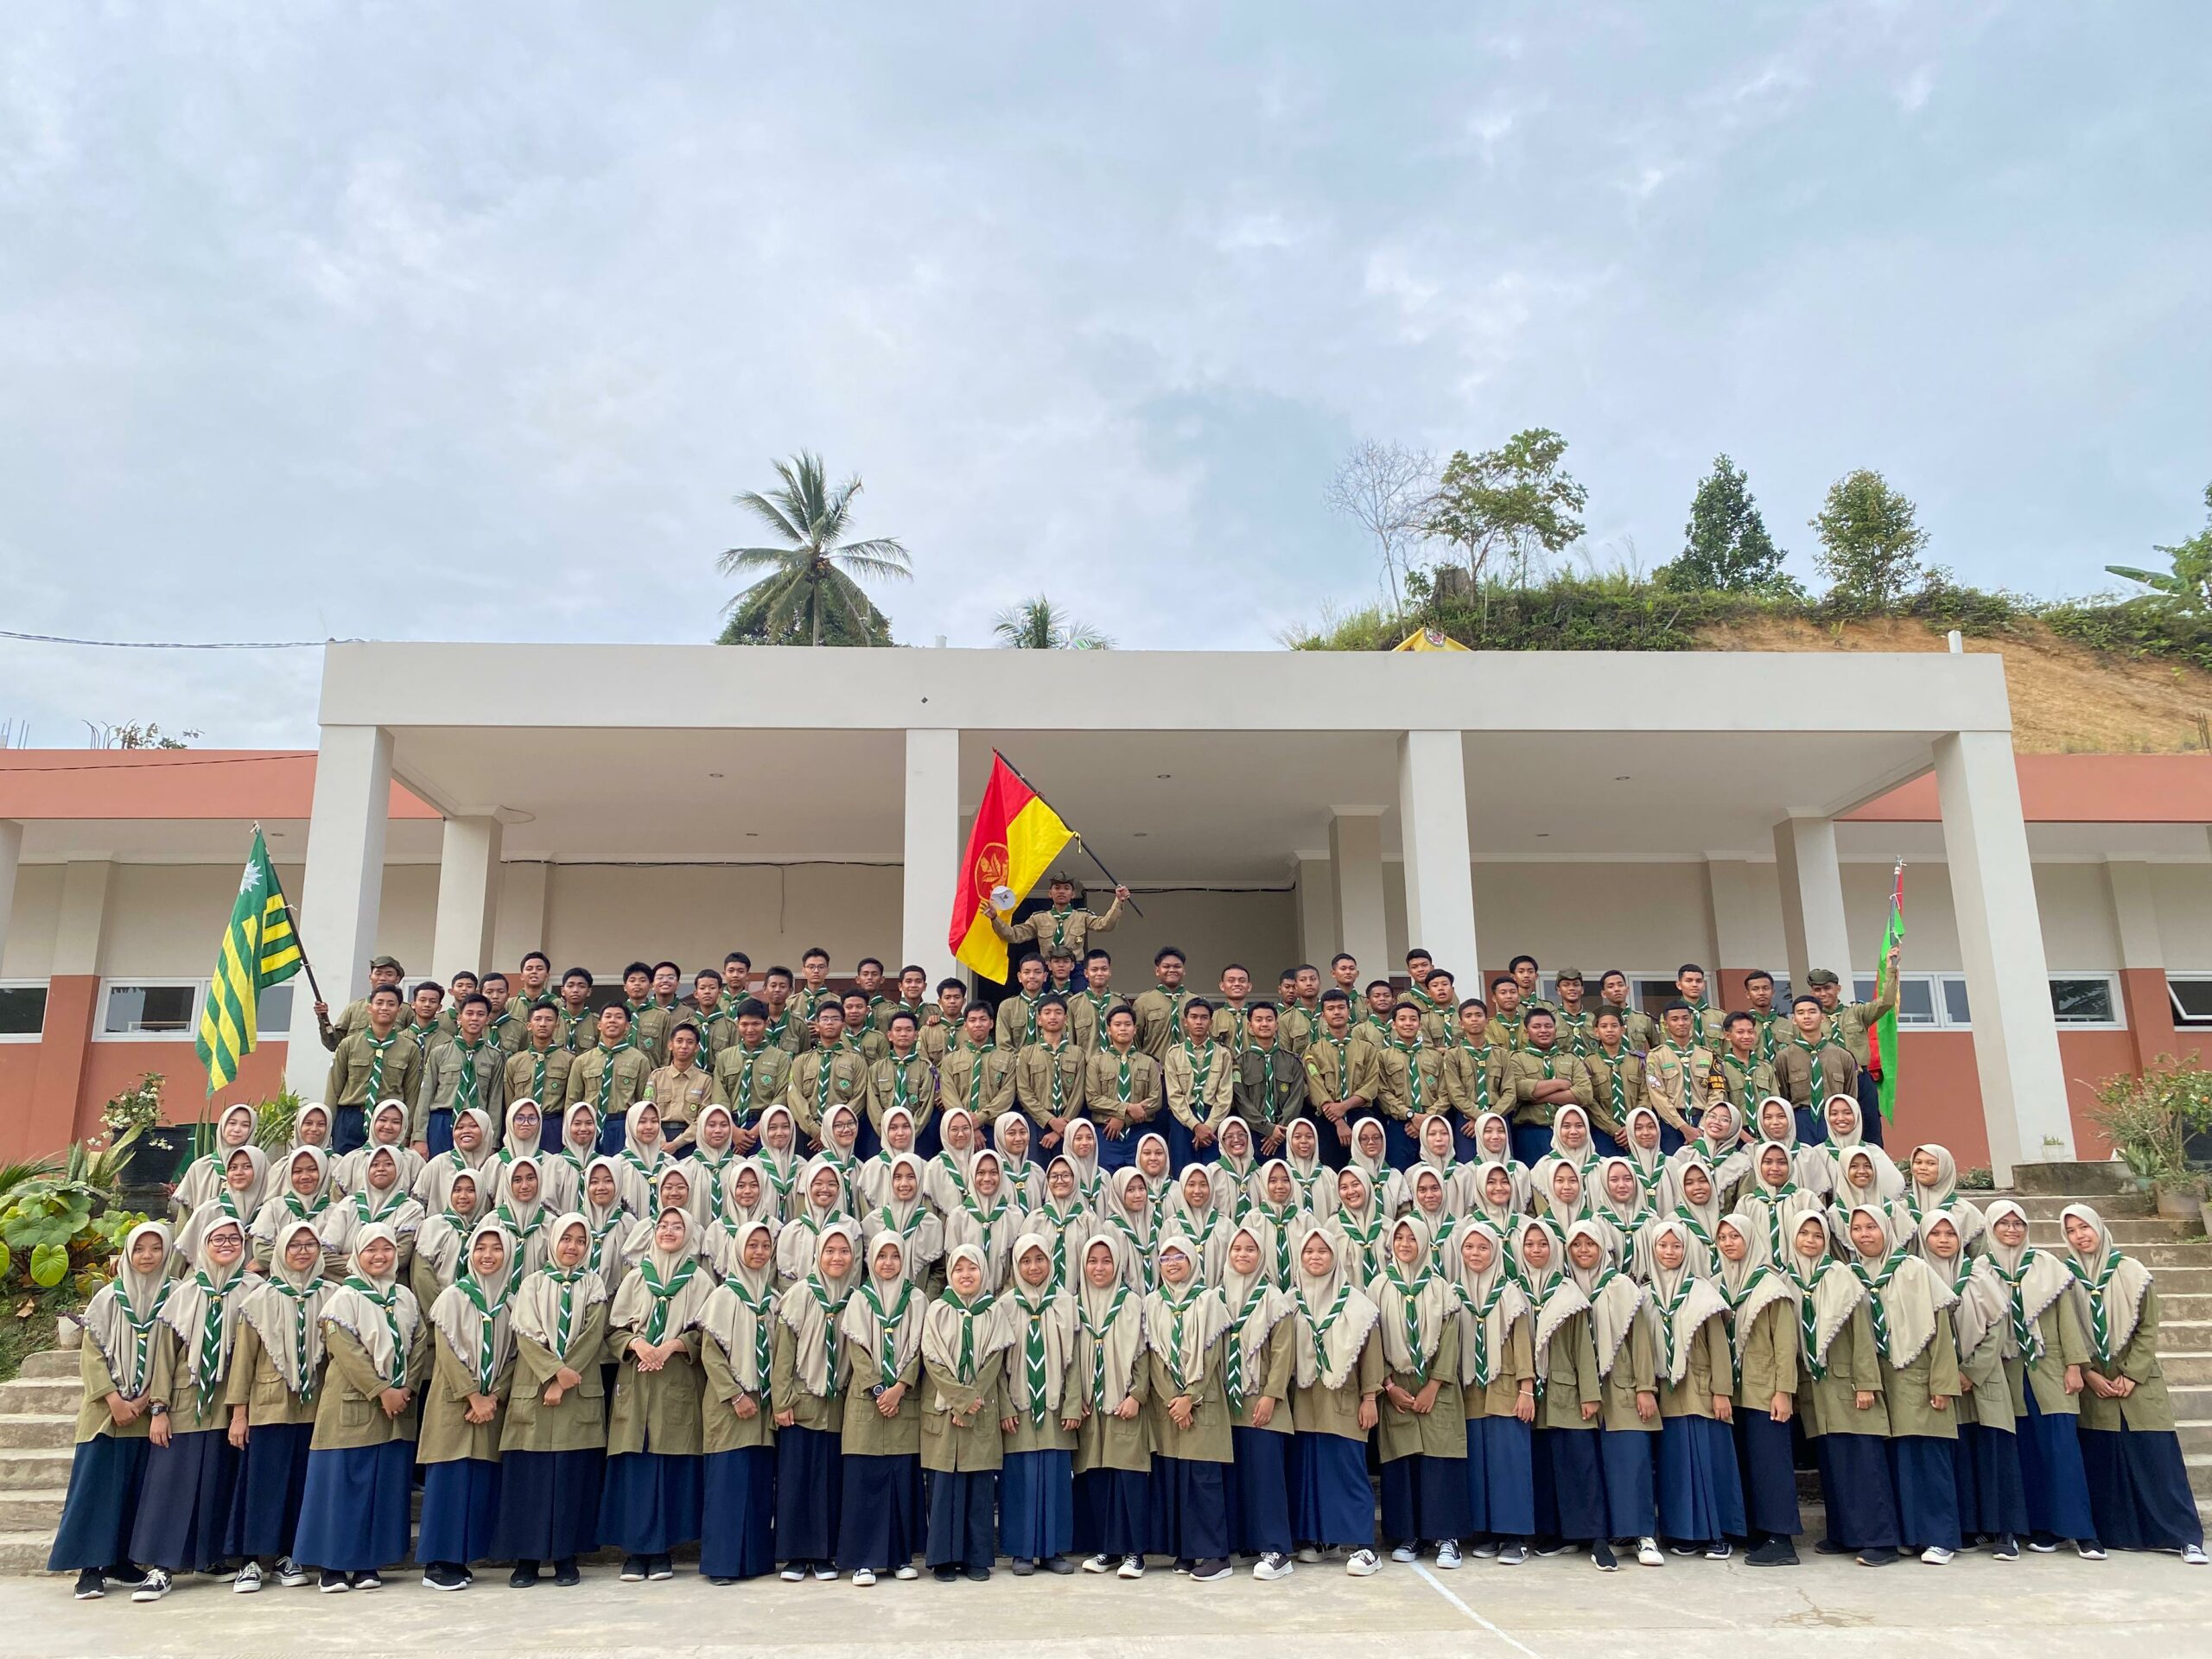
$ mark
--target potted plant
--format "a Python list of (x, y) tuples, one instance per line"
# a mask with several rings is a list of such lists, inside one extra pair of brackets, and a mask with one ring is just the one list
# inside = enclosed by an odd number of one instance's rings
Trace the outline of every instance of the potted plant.
[(120, 1156), (119, 1184), (137, 1188), (149, 1188), (172, 1181), (188, 1151), (192, 1139), (190, 1128), (168, 1124), (162, 1121), (162, 1092), (163, 1077), (149, 1072), (108, 1103), (102, 1113), (103, 1133), (109, 1151)]
[(2094, 1115), (2139, 1187), (2152, 1191), (2158, 1212), (2162, 1217), (2201, 1224), (2207, 1194), (2207, 1177), (2191, 1166), (2188, 1150), (2190, 1139), (2212, 1127), (2212, 1072), (2164, 1054), (2142, 1075), (2122, 1074), (2107, 1079), (2096, 1090), (2099, 1105)]

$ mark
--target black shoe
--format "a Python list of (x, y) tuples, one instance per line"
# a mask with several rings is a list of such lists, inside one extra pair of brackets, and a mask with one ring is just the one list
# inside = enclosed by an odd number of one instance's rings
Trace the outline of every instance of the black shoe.
[(971, 1566), (964, 1568), (964, 1576), (968, 1581), (976, 1583), (987, 1582), (992, 1577), (992, 1570), (988, 1566), (980, 1567)]
[(576, 1560), (573, 1557), (561, 1559), (555, 1563), (554, 1584), (561, 1587), (572, 1587), (581, 1584), (581, 1574)]
[(957, 1581), (960, 1575), (960, 1568), (956, 1566), (947, 1564), (936, 1567), (933, 1570), (933, 1577), (938, 1583), (949, 1583)]
[(2019, 1555), (2019, 1547), (2016, 1536), (2009, 1532), (1998, 1535), (1993, 1548), (1993, 1557), (1999, 1561), (2018, 1561)]
[(87, 1567), (79, 1573), (73, 1592), (74, 1599), (83, 1600), (102, 1599), (105, 1592), (105, 1585), (101, 1570)]
[(1824, 1537), (1815, 1545), (1815, 1553), (1823, 1555), (1840, 1555), (1853, 1554), (1849, 1548), (1827, 1537)]
[(442, 1592), (453, 1592), (467, 1588), (467, 1580), (465, 1573), (457, 1564), (436, 1561), (427, 1565), (423, 1574), (422, 1581), (425, 1587)]
[(1229, 1561), (1223, 1558), (1204, 1558), (1196, 1561), (1192, 1575), (1194, 1583), (1209, 1583), (1225, 1579), (1231, 1575), (1232, 1569)]
[(320, 1593), (340, 1593), (350, 1591), (353, 1586), (349, 1576), (342, 1572), (324, 1569), (319, 1573), (318, 1588)]
[(379, 1590), (384, 1587), (385, 1582), (379, 1573), (373, 1569), (355, 1573), (350, 1576), (353, 1586), (356, 1590), (367, 1591)]
[(1065, 1555), (1056, 1555), (1044, 1560), (1041, 1564), (1046, 1572), (1057, 1575), (1071, 1575), (1078, 1570), (1076, 1562)]
[(741, 1581), (735, 1576), (707, 1575), (707, 1581), (711, 1585), (721, 1586), (734, 1585)]
[(1746, 1564), (1754, 1567), (1785, 1567), (1800, 1565), (1799, 1557), (1792, 1541), (1785, 1536), (1770, 1537), (1751, 1550), (1745, 1558)]
[(625, 1583), (644, 1582), (648, 1575), (649, 1565), (648, 1557), (632, 1554), (625, 1557), (620, 1571), (620, 1580)]
[(136, 1588), (144, 1582), (146, 1570), (135, 1563), (127, 1560), (100, 1570), (103, 1580), (109, 1587)]
[(518, 1560), (509, 1579), (510, 1587), (523, 1588), (533, 1586), (539, 1582), (540, 1562), (534, 1560)]
[(1857, 1557), (1858, 1564), (1866, 1567), (1884, 1567), (1897, 1563), (1900, 1559), (1899, 1552), (1892, 1547), (1875, 1547), (1860, 1551)]
[(1610, 1573), (1618, 1570), (1618, 1561), (1608, 1541), (1598, 1540), (1591, 1542), (1590, 1552), (1593, 1564), (1599, 1570)]
[(651, 1581), (664, 1581), (673, 1579), (673, 1568), (672, 1556), (665, 1554), (658, 1554), (648, 1558), (647, 1576)]
[(1010, 1561), (1009, 1569), (1014, 1577), (1033, 1576), (1037, 1570), (1036, 1561), (1025, 1558), (1015, 1558)]

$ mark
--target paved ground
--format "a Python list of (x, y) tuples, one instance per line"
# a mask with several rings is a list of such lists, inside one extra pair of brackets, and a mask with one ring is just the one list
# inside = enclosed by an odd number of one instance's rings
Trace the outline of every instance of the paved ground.
[(1738, 1659), (1748, 1651), (1896, 1658), (1901, 1639), (1936, 1656), (2031, 1655), (2059, 1648), (2091, 1654), (2212, 1655), (2212, 1569), (2184, 1569), (2174, 1557), (2122, 1557), (2089, 1565), (2066, 1554), (2003, 1565), (1972, 1556), (1941, 1570), (1910, 1562), (1877, 1571), (1825, 1559), (1788, 1571), (1682, 1560), (1605, 1577), (1567, 1557), (1510, 1569), (1474, 1561), (1453, 1574), (1391, 1566), (1363, 1582), (1330, 1567), (1302, 1567), (1287, 1581), (1194, 1586), (1156, 1567), (1141, 1585), (1091, 1577), (1011, 1579), (1001, 1567), (990, 1584), (785, 1585), (775, 1580), (718, 1589), (690, 1574), (664, 1585), (621, 1586), (603, 1568), (575, 1590), (511, 1591), (493, 1573), (469, 1592), (438, 1595), (397, 1576), (383, 1592), (334, 1597), (271, 1588), (249, 1599), (202, 1579), (148, 1606), (120, 1595), (79, 1605), (64, 1578), (0, 1579), (0, 1653), (10, 1659), (148, 1655), (213, 1659), (405, 1653), (412, 1659), (677, 1659), (741, 1651), (748, 1658), (893, 1659), (937, 1645), (1007, 1659), (1279, 1659), (1286, 1640), (1348, 1659)]

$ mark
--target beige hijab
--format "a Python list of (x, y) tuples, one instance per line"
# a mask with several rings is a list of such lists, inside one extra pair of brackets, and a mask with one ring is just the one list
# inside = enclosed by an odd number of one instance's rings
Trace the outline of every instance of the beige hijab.
[[(1506, 1351), (1515, 1325), (1531, 1313), (1528, 1295), (1507, 1270), (1507, 1250), (1498, 1232), (1485, 1220), (1471, 1217), (1459, 1223), (1452, 1234), (1446, 1251), (1446, 1271), (1452, 1314), (1458, 1322), (1460, 1348), (1460, 1382), (1487, 1389)], [(1478, 1273), (1466, 1267), (1464, 1254), (1465, 1242), (1472, 1236), (1484, 1238), (1492, 1251), (1489, 1266)]]
[[(360, 1230), (356, 1237), (348, 1277), (332, 1291), (323, 1304), (321, 1318), (326, 1326), (346, 1330), (358, 1343), (379, 1376), (391, 1387), (403, 1386), (423, 1317), (414, 1294), (397, 1279), (397, 1235), (388, 1224), (376, 1222)], [(361, 1263), (362, 1251), (379, 1241), (395, 1245), (394, 1269), (380, 1276), (370, 1274)]]
[[(1393, 1372), (1425, 1373), (1437, 1354), (1442, 1332), (1452, 1311), (1452, 1294), (1445, 1279), (1434, 1270), (1434, 1243), (1427, 1223), (1415, 1214), (1398, 1217), (1389, 1228), (1377, 1274), (1369, 1284), (1368, 1295), (1378, 1309), (1385, 1358)], [(1410, 1235), (1417, 1247), (1414, 1264), (1408, 1269), (1396, 1259), (1395, 1242), (1401, 1234)]]
[[(247, 1292), (238, 1314), (255, 1332), (272, 1366), (289, 1392), (302, 1400), (313, 1398), (324, 1356), (320, 1312), (334, 1287), (322, 1274), (322, 1240), (315, 1223), (296, 1218), (276, 1230), (267, 1275)], [(285, 1260), (291, 1239), (303, 1232), (316, 1244), (317, 1258), (305, 1270), (294, 1269)]]
[[(164, 1302), (160, 1318), (179, 1337), (181, 1363), (205, 1398), (224, 1382), (234, 1347), (237, 1325), (252, 1281), (246, 1273), (247, 1225), (209, 1204), (196, 1211), (177, 1244), (187, 1269)], [(206, 1247), (210, 1236), (224, 1228), (234, 1228), (239, 1235), (242, 1254), (228, 1269), (216, 1268)], [(217, 1338), (212, 1344), (206, 1339), (212, 1332)]]
[(1049, 1263), (1054, 1260), (1055, 1240), (1039, 1230), (1026, 1231), (1014, 1241), (1012, 1252), (1015, 1269), (998, 1304), (1011, 1351), (1007, 1366), (1007, 1384), (1012, 1414), (1041, 1424), (1061, 1415), (1063, 1384), (1076, 1339), (1077, 1312), (1074, 1294), (1048, 1272), (1046, 1283), (1041, 1288), (1027, 1286), (1018, 1269), (1022, 1256), (1033, 1248), (1043, 1253)]
[[(512, 1332), (540, 1345), (562, 1363), (582, 1369), (571, 1363), (580, 1357), (571, 1351), (593, 1309), (610, 1299), (604, 1275), (593, 1268), (590, 1254), (592, 1231), (589, 1219), (579, 1211), (556, 1216), (547, 1226), (547, 1265), (524, 1277), (512, 1299), (511, 1318)], [(552, 1249), (570, 1227), (582, 1228), (585, 1237), (587, 1258), (572, 1274), (559, 1268)]]
[[(1303, 1388), (1341, 1389), (1352, 1378), (1362, 1352), (1381, 1315), (1371, 1298), (1350, 1282), (1336, 1236), (1318, 1224), (1309, 1224), (1300, 1230), (1294, 1249), (1293, 1299), (1297, 1384)], [(1306, 1244), (1317, 1236), (1330, 1247), (1330, 1266), (1318, 1274), (1307, 1269), (1304, 1259)]]
[[(486, 1217), (471, 1230), (454, 1282), (444, 1288), (430, 1306), (429, 1322), (449, 1354), (474, 1384), (474, 1392), (489, 1394), (514, 1352), (510, 1306), (520, 1252), (517, 1239), (495, 1218)], [(479, 1240), (488, 1235), (499, 1238), (504, 1252), (501, 1268), (490, 1278), (479, 1277), (473, 1259)]]
[(1207, 1287), (1201, 1249), (1185, 1230), (1170, 1230), (1160, 1242), (1158, 1255), (1178, 1253), (1189, 1263), (1190, 1272), (1179, 1287), (1169, 1285), (1163, 1272), (1159, 1286), (1146, 1297), (1144, 1322), (1148, 1346), (1181, 1384), (1180, 1393), (1196, 1392), (1204, 1383), (1209, 1352), (1226, 1331), (1230, 1317), (1228, 1306), (1218, 1289)]
[[(93, 1294), (80, 1321), (117, 1389), (128, 1400), (144, 1394), (151, 1380), (150, 1338), (175, 1285), (169, 1275), (175, 1261), (174, 1236), (168, 1224), (149, 1221), (136, 1225), (124, 1236), (114, 1279)], [(130, 1265), (130, 1251), (137, 1240), (149, 1235), (161, 1239), (162, 1259), (151, 1272), (141, 1272)]]
[(1013, 1323), (991, 1289), (988, 1262), (979, 1246), (966, 1243), (955, 1248), (947, 1261), (947, 1270), (963, 1260), (974, 1262), (982, 1280), (973, 1301), (963, 1300), (949, 1287), (924, 1305), (920, 1320), (922, 1351), (927, 1362), (963, 1384), (973, 1383), (989, 1358), (1011, 1345), (1016, 1336)]
[(703, 1229), (686, 1211), (672, 1210), (665, 1212), (682, 1217), (684, 1239), (672, 1249), (663, 1247), (655, 1236), (614, 1293), (609, 1315), (610, 1328), (634, 1332), (656, 1343), (691, 1328), (713, 1286), (713, 1277), (698, 1257)]
[(1878, 1261), (1861, 1255), (1853, 1244), (1848, 1268), (1880, 1307), (1887, 1336), (1885, 1356), (1891, 1366), (1901, 1370), (1916, 1360), (1936, 1333), (1937, 1315), (1952, 1306), (1956, 1295), (1923, 1262), (1904, 1246), (1895, 1222), (1885, 1208), (1861, 1204), (1852, 1210), (1847, 1225), (1862, 1215), (1872, 1217), (1881, 1230), (1883, 1256)]
[[(1534, 1217), (1522, 1223), (1514, 1236), (1509, 1269), (1529, 1301), (1535, 1316), (1532, 1332), (1534, 1367), (1539, 1379), (1548, 1376), (1548, 1348), (1554, 1336), (1572, 1318), (1588, 1310), (1588, 1300), (1567, 1268), (1565, 1235), (1549, 1217)], [(1540, 1275), (1527, 1268), (1526, 1238), (1533, 1232), (1541, 1232), (1549, 1244), (1549, 1265)]]
[[(1121, 1238), (1110, 1232), (1101, 1232), (1084, 1242), (1076, 1278), (1076, 1381), (1092, 1411), (1103, 1416), (1115, 1412), (1129, 1395), (1145, 1347), (1143, 1293), (1130, 1284), (1130, 1270)], [(1115, 1281), (1103, 1290), (1091, 1284), (1086, 1268), (1093, 1254), (1102, 1247), (1108, 1251), (1116, 1269)]]
[[(702, 1330), (722, 1351), (739, 1389), (748, 1395), (759, 1395), (770, 1382), (776, 1302), (773, 1288), (773, 1230), (764, 1219), (747, 1223), (736, 1234), (734, 1249), (728, 1255), (722, 1282), (709, 1294), (698, 1320)], [(758, 1268), (746, 1266), (743, 1258), (746, 1242), (753, 1234), (766, 1235), (772, 1246), (770, 1261)]]
[[(839, 1321), (855, 1385), (891, 1387), (912, 1361), (921, 1344), (925, 1300), (907, 1272), (903, 1241), (894, 1234), (881, 1234), (868, 1244), (866, 1273), (845, 1303)], [(880, 1270), (887, 1261), (894, 1269), (887, 1280)]]
[(1567, 1232), (1565, 1243), (1570, 1249), (1577, 1238), (1587, 1236), (1599, 1246), (1599, 1260), (1588, 1270), (1575, 1264), (1570, 1253), (1566, 1257), (1567, 1274), (1589, 1300), (1592, 1330), (1600, 1376), (1609, 1376), (1621, 1346), (1631, 1331), (1646, 1296), (1645, 1289), (1620, 1268), (1618, 1261), (1619, 1240), (1612, 1227), (1600, 1220), (1586, 1219), (1576, 1222)]
[(2070, 1217), (2086, 1221), (2097, 1236), (2094, 1248), (2085, 1254), (2067, 1247), (2065, 1262), (2075, 1281), (2072, 1287), (2089, 1343), (2101, 1370), (2113, 1364), (2131, 1343), (2140, 1319), (2143, 1300), (2152, 1281), (2150, 1271), (2138, 1260), (2117, 1251), (2105, 1220), (2091, 1205), (2072, 1203), (2061, 1211), (2061, 1225)]
[[(1792, 1304), (1785, 1315), (1794, 1325), (1800, 1294), (1794, 1281), (1771, 1261), (1765, 1230), (1733, 1214), (1720, 1217), (1714, 1226), (1714, 1281), (1728, 1307), (1732, 1347), (1739, 1369), (1752, 1331), (1762, 1312), (1779, 1300)], [(1719, 1229), (1725, 1226), (1746, 1243), (1742, 1262), (1731, 1261), (1719, 1247)]]
[[(1710, 1319), (1727, 1318), (1728, 1307), (1718, 1289), (1700, 1270), (1702, 1247), (1679, 1219), (1669, 1218), (1650, 1226), (1639, 1243), (1648, 1260), (1650, 1292), (1645, 1305), (1654, 1329), (1661, 1371), (1669, 1384), (1680, 1385), (1688, 1371), (1696, 1334)], [(1683, 1262), (1671, 1269), (1658, 1262), (1656, 1245), (1666, 1237), (1679, 1241), (1683, 1249)]]
[[(1229, 1318), (1229, 1344), (1224, 1350), (1224, 1376), (1233, 1400), (1242, 1400), (1261, 1377), (1265, 1348), (1275, 1327), (1292, 1313), (1291, 1300), (1276, 1271), (1277, 1236), (1274, 1225), (1258, 1216), (1249, 1216), (1232, 1228), (1224, 1243), (1220, 1278), (1222, 1296)], [(1238, 1273), (1230, 1262), (1236, 1240), (1238, 1236), (1250, 1237), (1259, 1253), (1259, 1268), (1251, 1274)]]
[[(823, 1228), (816, 1239), (812, 1270), (790, 1286), (779, 1299), (777, 1316), (794, 1338), (794, 1371), (799, 1385), (814, 1398), (826, 1397), (838, 1386), (840, 1365), (840, 1320), (867, 1268), (862, 1261), (858, 1227), (849, 1220), (839, 1219)], [(821, 1268), (822, 1249), (832, 1236), (843, 1237), (852, 1252), (852, 1263), (844, 1275), (832, 1278)]]
[(2044, 1313), (2075, 1282), (2066, 1263), (2056, 1255), (2026, 1243), (2007, 1247), (1998, 1239), (1995, 1224), (2005, 1216), (2015, 1217), (2026, 1227), (2028, 1218), (2023, 1207), (2010, 1198), (1993, 1200), (1985, 1214), (1988, 1226), (1986, 1259), (2006, 1294), (2012, 1344), (2031, 1364), (2041, 1359), (2044, 1352), (2039, 1320)]

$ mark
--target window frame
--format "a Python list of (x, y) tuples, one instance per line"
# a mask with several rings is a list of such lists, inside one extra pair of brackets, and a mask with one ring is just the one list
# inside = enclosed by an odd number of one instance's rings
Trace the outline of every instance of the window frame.
[(2212, 972), (2169, 972), (2165, 974), (2170, 1004), (2177, 1030), (2198, 1030), (2212, 1028), (2212, 1010), (2201, 1016), (2190, 1014), (2183, 1007), (2176, 988), (2183, 984), (2206, 987), (2208, 993), (2212, 993)]
[[(126, 975), (101, 977), (97, 1007), (98, 1017), (90, 1039), (96, 1043), (133, 1042), (194, 1042), (197, 1039), (199, 1020), (203, 1013), (211, 982), (208, 979), (187, 976)], [(107, 1026), (111, 997), (117, 988), (189, 988), (194, 995), (184, 1028), (174, 1031), (110, 1031)]]
[[(2064, 970), (2052, 969), (2047, 975), (2054, 988), (2053, 1020), (2059, 1031), (2120, 1031), (2128, 1030), (2119, 971), (2113, 969), (2085, 969)], [(2101, 981), (2106, 986), (2113, 1018), (2107, 1020), (2070, 1020), (2060, 1017), (2056, 1007), (2055, 988), (2060, 981)]]
[(39, 1030), (29, 1033), (0, 1033), (0, 1044), (35, 1045), (43, 1042), (45, 1020), (51, 1005), (51, 977), (46, 978), (0, 979), (0, 991), (35, 990), (44, 994), (45, 1000), (41, 1005)]

